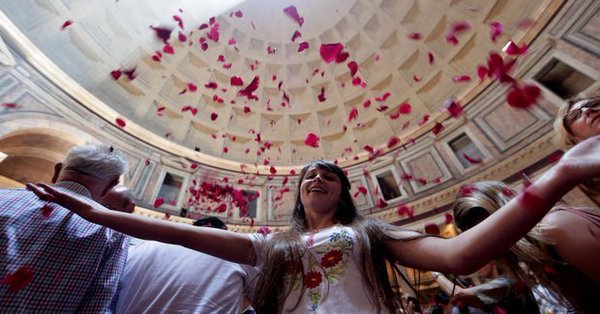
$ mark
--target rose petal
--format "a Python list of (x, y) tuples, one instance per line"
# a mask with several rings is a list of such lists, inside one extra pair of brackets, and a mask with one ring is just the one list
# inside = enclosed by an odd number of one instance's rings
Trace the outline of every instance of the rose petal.
[(468, 75), (459, 75), (461, 76), (456, 76), (452, 77), (452, 81), (455, 82), (467, 82), (471, 81), (471, 77)]
[(451, 100), (448, 100), (444, 103), (443, 108), (444, 108), (450, 113), (451, 117), (455, 118), (461, 115), (463, 112), (462, 108), (458, 102), (453, 99), (449, 99)]
[(356, 118), (358, 115), (358, 111), (356, 107), (353, 107), (350, 112), (348, 116), (348, 122), (350, 122), (352, 120), (356, 119)]
[(170, 38), (173, 29), (166, 27), (158, 27), (150, 26), (151, 29), (154, 30), (156, 37), (163, 41), (164, 44), (165, 42), (165, 45)]
[(309, 146), (316, 148), (319, 147), (319, 142), (320, 138), (315, 134), (313, 133), (309, 133), (305, 139), (304, 143)]
[(387, 147), (390, 148), (391, 148), (396, 145), (400, 142), (400, 139), (396, 136), (391, 136), (387, 143)]
[(243, 82), (242, 78), (238, 76), (232, 76), (230, 80), (230, 85), (233, 86), (243, 86), (244, 83)]
[(153, 206), (155, 207), (153, 208), (158, 208), (162, 205), (164, 204), (164, 199), (160, 197), (158, 197), (155, 201)]
[(497, 38), (503, 34), (503, 24), (500, 22), (496, 21), (492, 21), (491, 23), (490, 21), (490, 40), (491, 38), (492, 42), (496, 42)]
[(289, 7), (284, 8), (283, 12), (288, 16), (298, 23), (298, 24), (301, 28), (304, 22), (304, 18), (300, 16), (298, 12), (296, 7), (294, 5), (290, 5)]
[(434, 52), (429, 51), (428, 54), (428, 60), (429, 64), (433, 64), (435, 59), (433, 53)]
[(333, 62), (342, 51), (344, 47), (341, 43), (334, 43), (332, 44), (321, 44), (320, 49), (320, 54), (322, 58), (326, 63), (330, 63)]
[(437, 122), (436, 123), (432, 129), (433, 130), (431, 130), (434, 135), (436, 135), (440, 133), (443, 129), (444, 127), (441, 123)]
[(358, 70), (358, 64), (354, 61), (350, 61), (347, 65), (350, 70), (350, 73), (352, 77), (354, 77)]
[(322, 87), (320, 92), (318, 96), (318, 100), (321, 102), (323, 102), (327, 100), (325, 93), (325, 89), (326, 88)]
[(118, 70), (114, 70), (110, 72), (110, 74), (114, 80), (118, 80), (121, 76), (122, 74), (122, 72), (119, 68)]
[(482, 159), (469, 156), (468, 154), (464, 153), (462, 156), (469, 162), (472, 164), (478, 164), (482, 162)]
[(297, 29), (293, 34), (291, 40), (293, 42), (298, 38), (302, 36), (300, 32)]
[(422, 39), (422, 37), (421, 33), (415, 32), (408, 34), (408, 38), (412, 39), (413, 40), (418, 40)]
[(212, 112), (210, 116), (211, 121), (213, 121), (217, 119), (218, 118), (218, 114), (216, 112)]
[(68, 20), (66, 21), (62, 24), (60, 28), (62, 32), (63, 31), (68, 27), (71, 26), (73, 22), (71, 21), (73, 20)]
[(515, 55), (521, 55), (527, 52), (528, 48), (528, 47), (525, 43), (522, 47), (518, 47), (513, 41), (509, 41), (505, 47), (503, 49), (507, 54), (512, 56)]
[(526, 84), (522, 87), (517, 84), (513, 84), (511, 88), (509, 89), (506, 100), (511, 107), (522, 109), (527, 108), (537, 103), (538, 99), (541, 94), (540, 88), (535, 85)]
[(120, 118), (116, 118), (116, 120), (115, 120), (118, 127), (123, 128), (126, 126), (126, 123), (124, 119)]
[(298, 49), (297, 51), (300, 52), (305, 50), (309, 48), (309, 43), (304, 41), (299, 44)]
[(34, 272), (30, 266), (22, 266), (13, 273), (5, 277), (0, 280), (0, 284), (4, 285), (8, 285), (8, 291), (11, 293), (15, 293), (28, 285), (32, 280), (34, 276)]

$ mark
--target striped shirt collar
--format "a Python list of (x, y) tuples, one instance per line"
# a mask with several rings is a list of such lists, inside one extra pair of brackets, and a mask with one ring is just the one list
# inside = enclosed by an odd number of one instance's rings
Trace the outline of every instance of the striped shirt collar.
[(79, 183), (72, 181), (61, 181), (54, 185), (56, 187), (62, 188), (70, 191), (82, 196), (92, 199), (92, 196), (90, 192), (86, 187)]

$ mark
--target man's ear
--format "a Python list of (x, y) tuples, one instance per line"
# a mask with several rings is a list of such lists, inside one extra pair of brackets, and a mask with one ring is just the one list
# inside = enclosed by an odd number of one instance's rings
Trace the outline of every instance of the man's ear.
[(55, 164), (54, 168), (54, 172), (51, 181), (51, 183), (55, 184), (59, 176), (63, 166), (62, 162), (58, 162), (60, 163)]
[(127, 208), (125, 208), (128, 213), (133, 213), (135, 209), (135, 204), (134, 202), (130, 202), (126, 207)]
[(111, 181), (110, 182), (101, 194), (100, 196), (103, 197), (114, 187), (119, 184), (119, 182), (120, 178), (117, 178)]

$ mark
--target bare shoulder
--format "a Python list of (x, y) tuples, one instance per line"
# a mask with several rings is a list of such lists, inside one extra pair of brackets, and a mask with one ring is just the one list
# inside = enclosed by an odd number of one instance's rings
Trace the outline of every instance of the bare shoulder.
[(549, 213), (543, 218), (542, 223), (556, 229), (566, 231), (576, 231), (574, 227), (577, 226), (594, 226), (589, 220), (582, 216), (566, 210), (558, 210)]

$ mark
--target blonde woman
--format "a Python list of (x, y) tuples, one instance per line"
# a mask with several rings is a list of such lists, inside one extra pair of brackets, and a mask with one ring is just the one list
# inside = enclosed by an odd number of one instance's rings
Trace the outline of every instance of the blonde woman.
[[(593, 136), (600, 135), (600, 96), (592, 97), (577, 97), (569, 99), (559, 110), (554, 123), (554, 127), (557, 137), (557, 141), (563, 149), (569, 149), (574, 145), (584, 140)], [(581, 184), (580, 187), (596, 204), (600, 205), (600, 179), (593, 179)]]
[(278, 234), (266, 236), (258, 234), (248, 235), (210, 228), (200, 228), (106, 210), (98, 205), (69, 196), (46, 185), (27, 185), (42, 199), (59, 203), (89, 221), (110, 227), (139, 238), (177, 244), (234, 262), (261, 266), (261, 270), (252, 304), (259, 313), (395, 313), (401, 304), (399, 295), (393, 291), (387, 276), (386, 259), (407, 267), (459, 274), (472, 273), (507, 249), (530, 230), (562, 196), (582, 181), (600, 176), (600, 136), (582, 142), (572, 149), (548, 172), (486, 221), (454, 238), (425, 237), (415, 231), (405, 230), (360, 215), (352, 202), (349, 181), (343, 170), (332, 162), (316, 161), (304, 167), (301, 173), (290, 228)]
[[(556, 292), (561, 300), (567, 300), (578, 312), (591, 313), (597, 310), (597, 299), (600, 295), (600, 216), (583, 208), (571, 208), (555, 207), (529, 232), (497, 260), (500, 266), (518, 280), (528, 283), (531, 287), (537, 283), (519, 267), (518, 262), (524, 262), (528, 269), (533, 272), (541, 285), (549, 288)], [(488, 181), (469, 184), (469, 195), (458, 197), (453, 207), (456, 224), (463, 232), (492, 217), (494, 213), (513, 199), (517, 193), (502, 182)]]

